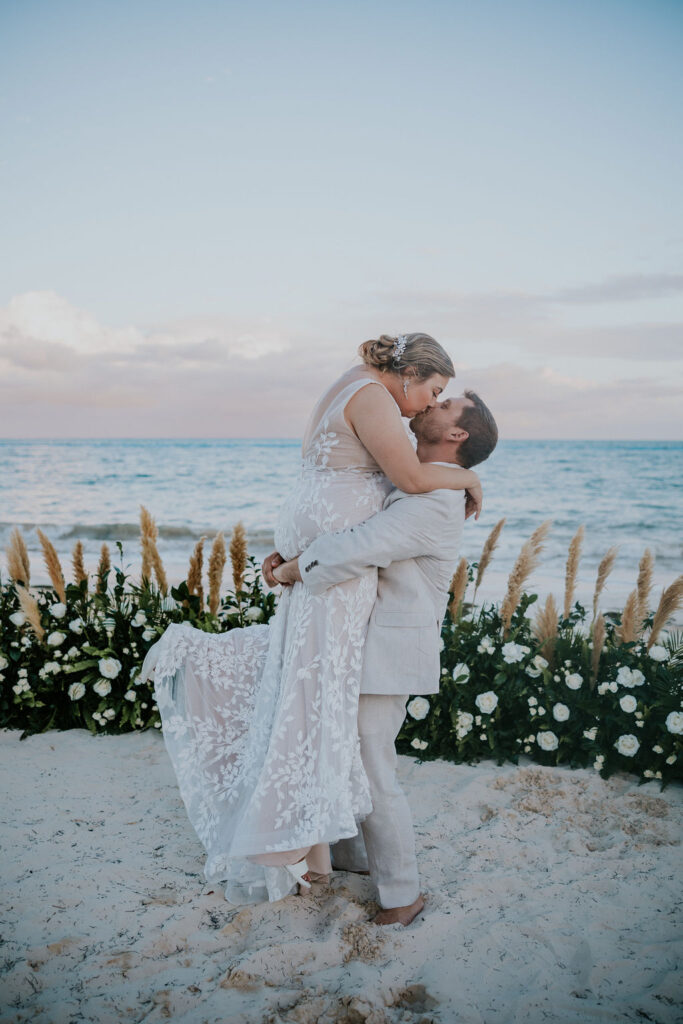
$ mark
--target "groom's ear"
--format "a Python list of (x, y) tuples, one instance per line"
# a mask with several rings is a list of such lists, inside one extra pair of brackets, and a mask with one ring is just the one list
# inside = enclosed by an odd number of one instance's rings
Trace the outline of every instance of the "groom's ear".
[(450, 441), (460, 443), (464, 442), (469, 436), (469, 432), (463, 428), (456, 425), (449, 429), (447, 436), (447, 440)]

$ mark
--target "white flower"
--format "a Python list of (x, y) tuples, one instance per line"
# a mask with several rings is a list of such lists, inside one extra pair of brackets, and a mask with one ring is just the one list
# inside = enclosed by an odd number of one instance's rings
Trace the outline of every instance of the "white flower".
[(4, 670), (8, 665), (9, 664), (8, 660), (4, 655), (0, 654), (0, 671)]
[(175, 599), (171, 596), (167, 596), (162, 599), (161, 604), (161, 609), (167, 611), (175, 609)]
[(259, 621), (263, 619), (263, 610), (258, 607), (250, 607), (245, 613), (244, 617), (247, 621), (254, 622)]
[(29, 674), (26, 668), (22, 668), (18, 670), (18, 676), (21, 677), (25, 677)]
[(102, 714), (105, 719), (111, 720), (115, 717), (116, 713), (114, 709), (108, 708)]
[(474, 720), (472, 714), (468, 712), (459, 711), (457, 715), (456, 732), (458, 740), (464, 738), (472, 729)]
[(645, 682), (645, 677), (641, 671), (637, 669), (631, 669), (626, 666), (622, 666), (617, 673), (617, 683), (627, 688), (630, 688), (641, 685)]
[(617, 740), (614, 745), (618, 752), (624, 756), (631, 757), (635, 755), (639, 748), (640, 744), (636, 736), (632, 734), (622, 734)]
[(662, 662), (667, 661), (669, 657), (669, 653), (666, 648), (660, 645), (653, 645), (648, 653), (649, 653), (649, 657), (658, 662)]
[(534, 707), (537, 706), (538, 702), (537, 698), (534, 696), (530, 696), (528, 699), (528, 703), (530, 707)]
[(147, 621), (146, 613), (142, 610), (138, 610), (131, 622), (132, 626), (139, 627), (145, 624)]
[(111, 691), (111, 683), (106, 679), (99, 679), (93, 686), (94, 691), (100, 696), (104, 697), (108, 695)]
[(67, 608), (65, 604), (61, 602), (53, 603), (49, 608), (49, 613), (55, 618), (59, 619), (63, 618), (66, 614)]
[(442, 636), (440, 636), (439, 643), (439, 651), (442, 652), (445, 648), (445, 642)]
[(487, 737), (487, 734), (484, 732), (482, 732), (479, 737), (480, 741), (485, 741)]
[(66, 634), (60, 631), (54, 631), (49, 634), (47, 638), (47, 644), (50, 646), (58, 646), (62, 644), (66, 638)]
[(536, 655), (526, 670), (526, 674), (532, 678), (538, 678), (541, 674), (542, 670), (548, 667), (548, 661), (540, 655)]
[(415, 749), (422, 750), (426, 749), (428, 745), (428, 741), (423, 741), (416, 737), (411, 741), (411, 746)]
[(133, 702), (136, 700), (136, 692), (130, 688), (124, 695), (124, 699)]
[(548, 730), (537, 733), (536, 740), (539, 746), (545, 751), (552, 751), (558, 748), (558, 738), (554, 732)]
[(458, 683), (462, 684), (466, 683), (470, 675), (470, 671), (467, 665), (463, 663), (458, 663), (454, 668), (452, 674), (453, 680)]
[(71, 684), (68, 689), (68, 695), (71, 700), (74, 701), (81, 699), (85, 695), (86, 689), (84, 684), (80, 682), (78, 682)]
[(142, 634), (142, 638), (147, 641), (155, 639), (157, 635), (155, 630), (150, 628), (146, 628)]
[(474, 720), (475, 724), (475, 725), (480, 726), (482, 720), (480, 715), (476, 715)]
[(109, 679), (113, 679), (117, 677), (121, 670), (122, 667), (121, 662), (114, 658), (103, 658), (98, 661), (98, 667), (102, 676)]
[(78, 617), (69, 623), (69, 629), (73, 632), (80, 635), (83, 631), (84, 623), (82, 617)]
[(72, 646), (67, 652), (67, 656), (73, 658), (75, 658), (80, 653), (79, 650), (76, 646)]
[(653, 752), (654, 752), (658, 754), (662, 754), (664, 752), (662, 747), (661, 746), (657, 744), (652, 747)]
[(587, 730), (584, 730), (583, 734), (584, 738), (588, 739), (590, 741), (594, 741), (596, 737), (597, 733), (597, 728), (598, 727), (594, 726)]
[(19, 610), (10, 615), (9, 618), (12, 623), (17, 626), (22, 626), (26, 621), (26, 617), (23, 611)]
[(678, 757), (674, 754), (673, 754), (666, 758), (666, 764), (668, 765), (672, 765), (676, 762), (677, 758)]
[(679, 735), (683, 734), (683, 712), (677, 711), (671, 711), (668, 715), (665, 721), (666, 728), (671, 733)]
[(495, 649), (495, 645), (489, 636), (485, 636), (480, 642), (476, 650), (480, 653), (494, 653)]
[(582, 676), (578, 673), (572, 673), (566, 675), (565, 679), (565, 683), (567, 687), (573, 690), (578, 690), (582, 686), (583, 680)]
[(618, 683), (615, 681), (613, 681), (608, 684), (608, 688), (611, 692), (616, 693), (618, 689)]
[(627, 694), (622, 696), (619, 702), (620, 706), (624, 712), (631, 713), (637, 709), (637, 700), (632, 694)]
[(47, 673), (55, 674), (61, 671), (61, 668), (58, 662), (54, 661), (50, 661), (45, 664), (44, 668)]
[(556, 721), (563, 722), (569, 718), (570, 712), (568, 706), (559, 702), (553, 706), (552, 713)]
[(492, 691), (487, 691), (477, 695), (474, 702), (481, 712), (487, 714), (491, 714), (495, 709), (498, 704), (498, 696)]
[(545, 715), (546, 711), (544, 707), (539, 706), (537, 710), (538, 715), (541, 716)]
[(408, 703), (406, 710), (414, 719), (421, 720), (425, 718), (430, 709), (429, 701), (424, 698), (418, 696)]
[(598, 685), (597, 689), (598, 695), (604, 695), (609, 689), (609, 683), (603, 682)]
[(503, 659), (506, 663), (511, 664), (519, 662), (523, 660), (524, 655), (529, 649), (517, 644), (513, 642), (507, 642), (502, 648)]

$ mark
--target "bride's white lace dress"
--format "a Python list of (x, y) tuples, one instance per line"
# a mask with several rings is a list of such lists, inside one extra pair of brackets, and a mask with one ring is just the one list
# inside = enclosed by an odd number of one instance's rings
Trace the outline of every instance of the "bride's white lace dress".
[[(252, 855), (293, 850), (356, 835), (359, 822), (372, 808), (359, 750), (357, 711), (364, 638), (376, 591), (376, 570), (313, 597), (301, 583), (283, 590), (276, 613), (268, 623), (211, 635), (185, 623), (170, 625), (156, 646), (155, 687), (165, 742), (190, 820), (206, 850), (205, 878), (226, 883), (226, 897), (235, 904), (279, 899), (295, 889), (294, 878), (282, 867), (265, 867), (248, 859)], [(275, 536), (276, 549), (287, 559), (295, 557), (319, 534), (349, 527), (379, 510), (391, 485), (346, 422), (343, 411), (351, 397), (374, 379), (356, 370), (342, 377), (318, 403), (305, 434), (301, 473), (282, 508)]]

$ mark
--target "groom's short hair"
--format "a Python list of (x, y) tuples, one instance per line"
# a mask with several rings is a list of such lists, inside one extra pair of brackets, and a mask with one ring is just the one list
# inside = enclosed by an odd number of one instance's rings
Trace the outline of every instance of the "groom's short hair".
[(491, 412), (479, 396), (471, 390), (465, 390), (464, 395), (473, 405), (465, 406), (456, 425), (468, 431), (469, 436), (458, 446), (457, 461), (464, 468), (471, 468), (487, 459), (496, 446), (498, 439), (498, 428)]

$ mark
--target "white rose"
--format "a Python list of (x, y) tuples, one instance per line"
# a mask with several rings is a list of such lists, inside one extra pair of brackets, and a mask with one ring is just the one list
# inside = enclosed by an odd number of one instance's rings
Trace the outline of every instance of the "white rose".
[(99, 679), (93, 686), (94, 691), (100, 696), (104, 697), (108, 695), (111, 691), (111, 683), (106, 679)]
[(52, 604), (49, 608), (49, 613), (55, 618), (60, 619), (64, 617), (66, 613), (67, 609), (66, 605), (61, 602)]
[(624, 712), (631, 713), (635, 711), (637, 706), (637, 700), (632, 694), (623, 695), (619, 702), (620, 706)]
[(666, 764), (668, 765), (672, 765), (676, 762), (677, 758), (678, 757), (674, 754), (673, 754), (666, 758)]
[(80, 682), (72, 683), (68, 690), (68, 695), (71, 700), (74, 701), (81, 699), (85, 695), (86, 689), (84, 684)]
[(440, 637), (439, 642), (439, 651), (442, 652), (445, 648), (445, 642), (443, 638), (444, 637)]
[(556, 721), (563, 722), (569, 718), (570, 712), (568, 706), (559, 702), (553, 706), (552, 713)]
[(507, 642), (502, 648), (503, 659), (506, 663), (511, 664), (519, 662), (523, 660), (524, 654), (529, 649), (512, 642)]
[(597, 733), (597, 728), (598, 727), (594, 726), (587, 730), (584, 730), (583, 734), (584, 738), (588, 739), (590, 741), (594, 741), (596, 737)]
[(111, 720), (115, 717), (116, 713), (114, 709), (109, 708), (105, 710), (102, 714), (105, 719)]
[(452, 676), (454, 681), (460, 684), (466, 683), (470, 675), (470, 671), (467, 665), (463, 663), (459, 663), (453, 668)]
[(671, 711), (668, 715), (665, 721), (666, 728), (671, 733), (679, 735), (683, 734), (683, 712), (679, 711)]
[(541, 716), (545, 715), (546, 711), (544, 707), (539, 706), (537, 710), (538, 715)]
[(548, 661), (540, 655), (536, 655), (532, 660), (531, 664), (526, 668), (526, 674), (533, 678), (538, 678), (541, 674), (542, 670), (548, 667)]
[(8, 665), (9, 664), (8, 660), (4, 655), (0, 654), (0, 671), (4, 670)]
[(137, 696), (135, 690), (129, 689), (124, 695), (124, 699), (133, 702), (135, 701)]
[(616, 693), (618, 689), (618, 683), (615, 681), (613, 681), (608, 684), (608, 688), (611, 692)]
[(66, 634), (62, 632), (58, 631), (54, 631), (48, 635), (47, 640), (47, 644), (50, 646), (58, 646), (62, 644), (66, 638)]
[(658, 754), (662, 754), (664, 752), (662, 747), (659, 745), (654, 745), (652, 748), (653, 752), (654, 752)]
[(598, 685), (597, 689), (598, 695), (604, 695), (609, 689), (609, 683), (603, 682)]
[(475, 703), (481, 712), (487, 714), (491, 714), (495, 709), (498, 704), (498, 696), (492, 691), (487, 691), (479, 694), (475, 699)]
[(69, 623), (69, 629), (77, 634), (81, 634), (83, 631), (84, 623), (82, 617), (78, 617)]
[(17, 611), (9, 616), (10, 621), (15, 625), (19, 627), (26, 623), (26, 617), (23, 611)]
[(406, 710), (415, 720), (421, 720), (425, 718), (430, 709), (429, 701), (422, 697), (418, 696), (408, 703)]
[(582, 676), (578, 673), (572, 673), (566, 675), (565, 679), (565, 683), (567, 687), (573, 690), (578, 690), (582, 686), (583, 680)]
[(493, 653), (495, 650), (495, 645), (491, 639), (491, 638), (487, 636), (482, 639), (479, 644), (476, 650), (480, 653)]
[(423, 750), (427, 748), (428, 744), (426, 741), (423, 741), (416, 737), (411, 741), (411, 745), (414, 749)]
[(257, 607), (250, 607), (245, 613), (244, 618), (248, 621), (252, 622), (256, 622), (262, 620), (264, 616), (261, 608)]
[(132, 621), (132, 626), (139, 627), (145, 624), (147, 621), (146, 613), (142, 610), (138, 610)]
[(106, 658), (98, 660), (98, 667), (102, 676), (109, 679), (113, 679), (117, 677), (121, 670), (122, 667), (121, 662), (114, 658)]
[(615, 743), (614, 745), (618, 752), (624, 756), (631, 757), (635, 755), (639, 748), (640, 744), (636, 736), (632, 734), (622, 734)]
[(628, 688), (641, 685), (645, 682), (645, 678), (642, 672), (637, 669), (631, 669), (626, 666), (623, 666), (618, 670), (616, 683)]
[(604, 755), (598, 755), (595, 759), (593, 764), (593, 768), (598, 771), (602, 769), (604, 762)]
[(142, 638), (147, 641), (155, 639), (157, 635), (155, 630), (150, 628), (146, 628), (142, 634)]
[(468, 712), (459, 711), (457, 716), (456, 731), (457, 738), (460, 739), (464, 738), (472, 729), (474, 720), (472, 714)]
[(559, 743), (558, 738), (554, 732), (548, 730), (537, 733), (536, 737), (536, 741), (543, 751), (552, 751), (557, 749)]
[(538, 701), (536, 697), (531, 695), (528, 699), (528, 703), (530, 707), (534, 707), (538, 705)]
[(666, 648), (660, 645), (653, 645), (648, 653), (650, 658), (658, 662), (662, 662), (667, 661), (669, 657), (669, 653)]

